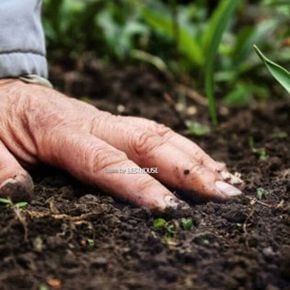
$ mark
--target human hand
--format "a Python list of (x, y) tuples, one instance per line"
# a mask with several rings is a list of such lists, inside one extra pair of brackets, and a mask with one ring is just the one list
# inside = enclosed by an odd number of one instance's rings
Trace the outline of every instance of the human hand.
[[(224, 164), (215, 161), (194, 143), (165, 126), (143, 118), (118, 116), (99, 110), (88, 104), (66, 96), (52, 89), (12, 79), (0, 80), (0, 195), (9, 197), (13, 200), (25, 199), (33, 192), (33, 182), (28, 173), (22, 166), (31, 165), (42, 162), (65, 169), (78, 179), (98, 186), (111, 192), (116, 196), (129, 201), (137, 205), (160, 211), (170, 208), (174, 209), (186, 205), (176, 197), (163, 184), (186, 191), (191, 195), (211, 199), (225, 200), (233, 196), (241, 194), (240, 190), (233, 185), (240, 186), (242, 181), (228, 172)], [(141, 168), (148, 168), (159, 172), (151, 175), (142, 172)]]

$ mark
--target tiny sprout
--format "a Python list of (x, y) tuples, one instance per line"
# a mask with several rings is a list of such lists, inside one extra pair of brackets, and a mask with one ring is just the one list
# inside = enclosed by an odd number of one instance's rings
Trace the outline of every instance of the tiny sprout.
[(184, 230), (190, 230), (193, 225), (192, 218), (182, 218), (181, 221), (182, 226)]
[(50, 289), (47, 285), (43, 284), (41, 284), (38, 289), (39, 290), (49, 290)]
[(4, 198), (0, 198), (0, 203), (7, 205), (5, 206), (11, 208), (16, 208), (18, 209), (26, 207), (28, 204), (28, 202), (19, 202), (15, 204), (9, 199)]
[(268, 159), (269, 157), (265, 149), (266, 148), (255, 148), (255, 150), (253, 150), (253, 154), (254, 153), (260, 158), (258, 159), (264, 161)]
[(210, 128), (206, 125), (204, 125), (198, 122), (190, 121), (186, 121), (186, 123), (185, 123), (187, 127), (187, 133), (194, 136), (204, 136), (209, 134), (210, 132)]
[(23, 208), (27, 206), (28, 204), (28, 202), (19, 202), (14, 205), (16, 208)]
[(95, 243), (96, 242), (92, 239), (87, 239), (88, 246), (90, 247), (94, 247)]
[(261, 200), (264, 196), (268, 194), (268, 190), (267, 192), (264, 188), (260, 187), (256, 189), (256, 195), (259, 200)]
[(174, 224), (168, 224), (166, 227), (167, 233), (173, 235), (176, 233), (176, 228)]
[(269, 157), (268, 153), (267, 153), (265, 148), (256, 148), (254, 145), (254, 141), (253, 137), (250, 137), (249, 139), (249, 143), (251, 150), (259, 159), (259, 160), (264, 161), (268, 159)]
[(158, 218), (154, 219), (153, 223), (153, 227), (156, 229), (159, 229), (164, 227), (166, 223), (166, 220), (162, 218)]
[(203, 242), (205, 245), (209, 245), (210, 243), (211, 242), (207, 239), (204, 239)]
[(4, 204), (9, 205), (12, 203), (11, 200), (4, 198), (0, 198), (0, 203)]

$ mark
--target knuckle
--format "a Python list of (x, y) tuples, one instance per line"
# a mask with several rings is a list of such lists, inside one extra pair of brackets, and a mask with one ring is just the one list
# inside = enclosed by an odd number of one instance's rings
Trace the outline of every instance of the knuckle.
[(156, 183), (156, 181), (152, 178), (148, 177), (150, 176), (145, 175), (143, 176), (141, 176), (137, 182), (137, 188), (138, 192), (144, 192), (148, 191), (148, 189), (152, 188)]
[(23, 117), (23, 121), (28, 129), (32, 132), (37, 131), (37, 133), (45, 132), (46, 129), (59, 127), (65, 123), (65, 117), (64, 110), (59, 108), (57, 104), (52, 101), (47, 101), (47, 103), (43, 103), (46, 101), (39, 102), (39, 98), (38, 101), (33, 97), (26, 100), (25, 109)]
[(127, 157), (125, 153), (116, 149), (112, 149), (103, 147), (101, 147), (97, 149), (94, 149), (93, 154), (91, 153), (92, 151), (89, 152), (90, 156), (89, 166), (92, 168), (93, 173), (96, 174), (104, 170), (109, 167), (119, 165), (126, 161), (127, 161)]
[(173, 132), (171, 128), (168, 127), (163, 124), (158, 123), (154, 121), (152, 121), (152, 131), (162, 137), (164, 137), (171, 134)]
[(148, 131), (143, 131), (143, 132), (138, 130), (132, 135), (131, 142), (131, 147), (138, 157), (142, 157), (142, 156), (150, 154), (151, 152), (157, 148), (162, 145), (162, 141), (160, 137), (156, 134)]

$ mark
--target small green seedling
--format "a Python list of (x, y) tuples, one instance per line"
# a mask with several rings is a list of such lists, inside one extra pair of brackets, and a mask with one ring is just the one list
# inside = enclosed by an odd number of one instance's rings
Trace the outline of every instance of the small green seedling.
[(156, 229), (159, 229), (164, 228), (166, 224), (166, 220), (162, 218), (158, 218), (154, 219), (153, 223), (153, 227)]
[(15, 204), (14, 203), (14, 207), (19, 208), (25, 208), (28, 204), (28, 202), (19, 202)]
[(50, 290), (50, 287), (44, 284), (41, 284), (38, 289), (39, 290)]
[(185, 123), (187, 127), (187, 133), (194, 136), (204, 136), (209, 134), (210, 132), (210, 128), (206, 125), (204, 125), (198, 122), (187, 120)]
[(210, 243), (211, 242), (207, 239), (203, 239), (204, 246), (205, 245), (209, 245)]
[(8, 205), (12, 203), (9, 199), (4, 198), (0, 198), (0, 203)]
[(263, 54), (255, 44), (254, 47), (254, 48), (257, 54), (264, 63), (268, 70), (271, 74), (280, 84), (290, 95), (290, 72), (286, 70), (286, 69), (272, 61)]
[(0, 203), (1, 203), (5, 205), (7, 206), (5, 207), (14, 208), (18, 208), (16, 209), (25, 208), (28, 204), (28, 202), (19, 202), (14, 204), (10, 199), (4, 198), (0, 198)]
[(93, 248), (95, 245), (95, 241), (92, 239), (87, 239), (87, 243), (90, 248)]
[(269, 193), (268, 192), (268, 191), (261, 187), (260, 187), (256, 189), (256, 195), (259, 200), (260, 200)]
[(259, 159), (259, 160), (264, 161), (268, 159), (269, 157), (269, 156), (265, 148), (256, 148), (254, 145), (254, 140), (252, 136), (249, 139), (249, 143), (251, 150)]
[(181, 224), (184, 230), (189, 230), (191, 229), (193, 225), (192, 218), (182, 218), (181, 220)]
[(266, 148), (254, 148), (252, 151), (258, 156), (259, 160), (264, 161), (268, 159), (269, 157), (265, 149)]
[(169, 236), (173, 236), (177, 231), (176, 226), (174, 224), (170, 223), (171, 224), (167, 224), (166, 227), (167, 233)]
[(161, 218), (155, 218), (153, 222), (153, 227), (158, 230), (162, 230), (164, 235), (163, 236), (163, 240), (167, 243), (174, 237), (177, 232), (178, 228), (178, 224), (174, 223), (175, 222), (166, 221), (165, 219)]

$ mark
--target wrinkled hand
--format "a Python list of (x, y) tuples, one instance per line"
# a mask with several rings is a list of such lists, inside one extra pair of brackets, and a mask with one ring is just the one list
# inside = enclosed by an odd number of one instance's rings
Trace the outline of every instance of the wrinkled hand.
[[(33, 183), (28, 173), (20, 164), (24, 166), (42, 162), (65, 169), (80, 180), (93, 184), (108, 190), (117, 196), (140, 206), (144, 206), (154, 210), (163, 210), (167, 208), (176, 208), (185, 204), (173, 195), (163, 184), (186, 191), (193, 196), (197, 195), (207, 198), (225, 200), (242, 192), (232, 185), (239, 185), (241, 180), (228, 173), (224, 165), (213, 160), (195, 144), (165, 126), (143, 118), (115, 116), (107, 112), (101, 111), (86, 103), (65, 96), (55, 90), (32, 84), (26, 84), (17, 80), (7, 79), (0, 81), (0, 195), (8, 197), (15, 200), (24, 199), (33, 192)], [(141, 168), (152, 168), (159, 172), (151, 175), (145, 173), (129, 174), (135, 171), (141, 171)]]

